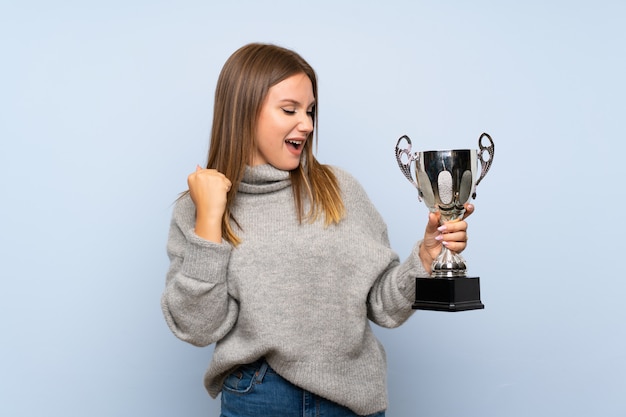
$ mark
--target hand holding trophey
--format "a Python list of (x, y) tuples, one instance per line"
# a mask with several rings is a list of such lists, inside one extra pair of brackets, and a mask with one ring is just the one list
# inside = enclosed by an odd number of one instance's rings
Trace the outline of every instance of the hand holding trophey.
[(474, 205), (465, 203), (465, 212), (463, 218), (457, 221), (447, 222), (442, 225), (439, 225), (440, 213), (429, 213), (429, 218), (424, 235), (424, 238), (420, 247), (420, 258), (426, 270), (430, 273), (433, 260), (438, 256), (441, 251), (441, 246), (444, 245), (453, 252), (460, 253), (467, 247), (467, 223), (463, 220), (473, 213), (474, 209)]

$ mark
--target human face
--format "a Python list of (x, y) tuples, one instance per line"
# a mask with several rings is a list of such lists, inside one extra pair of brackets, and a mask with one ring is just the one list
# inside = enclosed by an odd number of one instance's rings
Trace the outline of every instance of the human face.
[(279, 170), (293, 170), (299, 166), (301, 155), (308, 136), (313, 130), (313, 110), (315, 103), (311, 81), (306, 74), (300, 73), (289, 77), (270, 88), (263, 103), (256, 126), (255, 147), (251, 165), (270, 164)]

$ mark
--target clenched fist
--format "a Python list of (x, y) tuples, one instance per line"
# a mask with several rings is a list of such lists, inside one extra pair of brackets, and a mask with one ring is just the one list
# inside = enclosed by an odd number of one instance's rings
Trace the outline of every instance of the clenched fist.
[(200, 237), (214, 242), (221, 243), (222, 239), (222, 219), (226, 208), (227, 198), (227, 194), (231, 187), (231, 181), (218, 171), (214, 169), (204, 169), (197, 165), (196, 171), (188, 176), (188, 183), (190, 196), (196, 208), (196, 218), (195, 233)]

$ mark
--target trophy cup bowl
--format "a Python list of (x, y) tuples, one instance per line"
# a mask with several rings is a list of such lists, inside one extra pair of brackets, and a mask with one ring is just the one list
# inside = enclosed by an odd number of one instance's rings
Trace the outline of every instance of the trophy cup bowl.
[[(479, 150), (464, 149), (427, 151), (411, 153), (412, 144), (410, 138), (406, 135), (399, 138), (395, 148), (397, 161), (400, 169), (408, 180), (417, 188), (419, 200), (424, 202), (431, 212), (441, 212), (440, 224), (462, 219), (465, 212), (465, 204), (471, 199), (476, 198), (476, 188), (488, 171), (493, 160), (494, 150), (493, 140), (487, 133), (483, 133), (478, 140)], [(432, 264), (432, 273), (430, 278), (416, 278), (416, 300), (412, 308), (445, 311), (461, 311), (485, 308), (480, 299), (480, 290), (479, 277), (467, 277), (467, 265), (462, 256), (443, 246), (441, 252)], [(478, 163), (480, 161), (480, 174)], [(489, 141), (485, 146), (484, 141)]]

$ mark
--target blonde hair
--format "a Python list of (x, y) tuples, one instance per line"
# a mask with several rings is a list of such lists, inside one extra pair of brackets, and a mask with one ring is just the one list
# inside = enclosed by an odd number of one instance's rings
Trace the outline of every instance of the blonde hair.
[[(293, 51), (275, 45), (252, 43), (242, 47), (232, 54), (226, 62), (219, 76), (216, 89), (213, 120), (208, 157), (207, 168), (218, 170), (231, 180), (232, 186), (227, 195), (226, 209), (222, 221), (223, 238), (236, 246), (241, 241), (231, 226), (237, 223), (230, 210), (245, 171), (246, 164), (252, 160), (252, 153), (254, 149), (255, 131), (261, 108), (269, 89), (292, 75), (304, 73), (311, 80), (315, 102), (315, 108), (313, 114), (313, 124), (317, 127), (317, 78), (314, 70), (302, 57)], [(345, 209), (336, 177), (329, 166), (318, 163), (313, 153), (313, 132), (311, 132), (304, 146), (302, 159), (307, 161), (290, 172), (294, 201), (299, 221), (315, 221), (324, 213), (326, 226), (339, 222), (345, 214)], [(305, 197), (309, 202), (309, 210), (305, 213)], [(315, 131), (315, 143), (318, 135)]]

